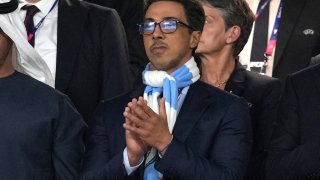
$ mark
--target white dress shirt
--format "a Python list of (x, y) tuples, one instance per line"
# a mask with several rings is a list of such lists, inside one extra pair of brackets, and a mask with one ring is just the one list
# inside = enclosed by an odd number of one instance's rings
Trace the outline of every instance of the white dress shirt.
[[(278, 10), (280, 3), (281, 0), (271, 0), (270, 5), (269, 13), (268, 32), (268, 42), (270, 38), (273, 28)], [(239, 56), (241, 64), (246, 65), (248, 65), (250, 62), (251, 53), (253, 38), (253, 34), (255, 26), (255, 22), (252, 29), (252, 30), (247, 43), (242, 51)], [(274, 59), (274, 55), (275, 49), (274, 49), (271, 57), (269, 58), (268, 63), (267, 69), (266, 71), (266, 75), (271, 76), (272, 76), (273, 65)], [(246, 0), (254, 14), (256, 13), (258, 6), (260, 0)]]
[(58, 7), (58, 3), (54, 8), (48, 15), (48, 13), (56, 0), (41, 0), (35, 4), (29, 3), (25, 0), (20, 0), (18, 8), (20, 11), (20, 16), (24, 21), (26, 14), (26, 10), (20, 9), (27, 4), (34, 5), (41, 11), (34, 15), (34, 25), (36, 26), (39, 21), (45, 16), (47, 16), (42, 24), (35, 34), (35, 43), (34, 48), (44, 60), (48, 66), (53, 77), (55, 80), (56, 68), (57, 45), (57, 29)]

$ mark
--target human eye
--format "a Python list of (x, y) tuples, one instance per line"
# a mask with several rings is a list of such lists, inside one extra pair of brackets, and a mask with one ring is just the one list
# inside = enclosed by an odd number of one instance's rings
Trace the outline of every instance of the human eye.
[(162, 30), (175, 30), (176, 28), (176, 21), (174, 20), (164, 20), (161, 25)]
[(144, 22), (143, 24), (143, 28), (146, 32), (147, 31), (153, 30), (155, 23), (156, 22)]
[(155, 24), (155, 22), (151, 21), (146, 21), (144, 22), (139, 24), (139, 30), (140, 34), (149, 34), (153, 33)]

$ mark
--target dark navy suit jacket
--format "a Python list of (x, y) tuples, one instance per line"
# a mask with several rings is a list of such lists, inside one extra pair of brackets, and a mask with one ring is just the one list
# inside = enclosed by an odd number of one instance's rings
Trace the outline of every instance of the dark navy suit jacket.
[(271, 180), (290, 179), (296, 179), (300, 180), (305, 179), (320, 179), (320, 130), (319, 132), (320, 124), (320, 64), (290, 76), (287, 78), (285, 91), (282, 98), (279, 111), (279, 117), (273, 138), (271, 144), (266, 168), (267, 178)]
[[(173, 132), (173, 140), (163, 157), (155, 163), (155, 168), (159, 171), (164, 174), (164, 179), (179, 179), (190, 180), (199, 179), (203, 180), (222, 179), (241, 179), (245, 173), (250, 154), (251, 144), (251, 130), (249, 110), (247, 104), (241, 99), (202, 82), (198, 81), (191, 85), (185, 99), (177, 119)], [(106, 102), (100, 105), (95, 115), (94, 123), (91, 127), (89, 141), (87, 145), (87, 149), (82, 179), (141, 179), (143, 176), (143, 165), (138, 168), (132, 175), (128, 176), (123, 164), (123, 151), (126, 146), (125, 139), (125, 131), (122, 125), (124, 123), (123, 112), (127, 104), (133, 98), (143, 94), (143, 87), (141, 89)]]

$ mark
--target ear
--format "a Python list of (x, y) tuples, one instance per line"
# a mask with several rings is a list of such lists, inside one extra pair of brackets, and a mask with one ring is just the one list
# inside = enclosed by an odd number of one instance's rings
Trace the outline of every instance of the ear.
[(228, 29), (226, 35), (227, 33), (227, 37), (226, 42), (227, 44), (231, 44), (238, 40), (239, 36), (240, 38), (241, 32), (241, 28), (238, 26), (233, 26)]
[(190, 43), (190, 48), (192, 49), (196, 48), (200, 40), (201, 34), (201, 32), (199, 31), (193, 31), (191, 35), (190, 41), (189, 45)]

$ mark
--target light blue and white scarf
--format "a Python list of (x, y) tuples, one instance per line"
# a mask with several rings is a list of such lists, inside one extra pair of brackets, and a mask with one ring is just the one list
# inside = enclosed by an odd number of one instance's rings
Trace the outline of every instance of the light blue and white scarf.
[[(176, 121), (177, 116), (177, 112), (178, 98), (179, 95), (178, 90), (179, 89), (189, 86), (200, 78), (199, 70), (193, 56), (189, 61), (175, 71), (171, 75), (164, 71), (150, 70), (150, 62), (146, 67), (143, 73), (143, 83), (147, 85), (144, 92), (144, 99), (148, 101), (148, 106), (155, 112), (159, 115), (159, 97), (162, 93), (165, 100), (165, 104), (167, 119), (168, 127), (171, 134)], [(156, 151), (153, 147), (147, 156), (146, 165), (150, 164), (151, 161), (153, 161), (156, 153)]]

